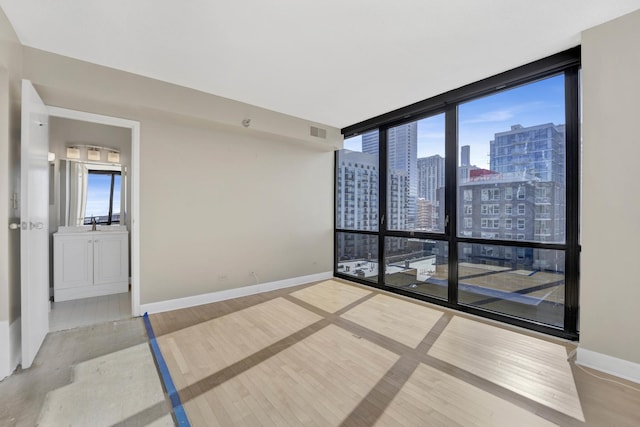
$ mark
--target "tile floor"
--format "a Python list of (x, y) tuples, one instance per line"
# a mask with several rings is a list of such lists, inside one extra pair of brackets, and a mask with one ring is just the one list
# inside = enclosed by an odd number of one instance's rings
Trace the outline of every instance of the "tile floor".
[(52, 303), (49, 318), (50, 332), (65, 330), (83, 326), (93, 325), (110, 321), (126, 319), (131, 317), (131, 296), (130, 292), (124, 293)]

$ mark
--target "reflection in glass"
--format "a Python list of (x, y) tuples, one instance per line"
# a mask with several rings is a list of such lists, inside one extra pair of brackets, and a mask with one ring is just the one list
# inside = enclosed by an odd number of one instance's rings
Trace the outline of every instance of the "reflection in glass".
[(391, 286), (405, 289), (415, 293), (446, 299), (448, 292), (448, 243), (444, 241), (428, 240), (411, 238), (387, 237), (385, 241), (385, 284)]
[(387, 187), (388, 219), (388, 229), (413, 231), (444, 232), (444, 186), (445, 168), (444, 113), (391, 128), (387, 132), (388, 156), (388, 183)]
[(122, 190), (126, 183), (122, 176), (126, 174), (126, 168), (119, 166), (85, 162), (80, 162), (65, 160), (60, 160), (60, 184), (59, 188), (60, 206), (59, 226), (78, 226), (91, 224), (91, 218), (95, 217), (98, 224), (104, 224), (125, 223), (124, 217), (126, 210), (126, 192)]
[(474, 244), (460, 243), (459, 248), (459, 258), (458, 269), (459, 281), (458, 290), (460, 303), (560, 327), (564, 325), (565, 261), (565, 251), (483, 244)]
[(340, 273), (356, 277), (376, 283), (378, 279), (378, 264), (377, 260), (378, 254), (378, 236), (343, 232), (339, 232), (336, 237), (337, 239), (337, 259), (338, 257), (337, 270)]
[(90, 167), (88, 171), (88, 178), (84, 196), (86, 200), (86, 206), (84, 214), (84, 225), (91, 225), (93, 220), (99, 224), (110, 225), (119, 223), (120, 215), (120, 200), (116, 203), (113, 197), (120, 196), (120, 188), (116, 193), (116, 185), (120, 185), (120, 171), (112, 171), (101, 169), (95, 170)]
[(336, 184), (337, 188), (336, 197), (336, 228), (369, 231), (378, 231), (378, 179), (379, 174), (378, 151), (378, 131), (377, 130), (344, 140), (344, 149), (338, 151)]

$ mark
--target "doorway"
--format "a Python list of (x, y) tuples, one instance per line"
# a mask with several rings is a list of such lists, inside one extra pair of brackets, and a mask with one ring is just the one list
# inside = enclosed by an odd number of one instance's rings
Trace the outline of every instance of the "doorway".
[[(128, 287), (127, 291), (106, 295), (81, 297), (63, 301), (52, 301), (50, 316), (50, 331), (54, 331), (127, 318), (140, 315), (139, 282), (139, 240), (138, 225), (139, 187), (139, 122), (50, 106), (50, 178), (49, 195), (50, 217), (50, 284), (52, 297), (54, 280), (53, 259), (53, 234), (65, 227), (90, 227), (93, 219), (99, 227), (119, 228), (128, 231)], [(84, 179), (84, 198), (79, 198), (73, 186), (79, 170), (84, 170), (87, 174)], [(109, 177), (110, 191), (106, 194), (100, 186)], [(106, 212), (102, 208), (106, 204)]]

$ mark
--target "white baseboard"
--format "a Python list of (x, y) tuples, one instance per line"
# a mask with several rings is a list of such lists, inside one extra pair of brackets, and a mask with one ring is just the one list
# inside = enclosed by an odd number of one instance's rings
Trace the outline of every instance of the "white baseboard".
[(260, 293), (291, 287), (332, 278), (333, 271), (315, 274), (248, 286), (193, 296), (158, 302), (145, 304), (141, 304), (140, 310), (141, 314), (146, 312), (150, 314), (197, 306)]
[(20, 362), (21, 356), (21, 319), (19, 318), (9, 325), (9, 321), (0, 321), (0, 349), (3, 349), (0, 352), (0, 380), (1, 380), (12, 374)]
[(631, 381), (635, 382), (640, 384), (640, 364), (593, 351), (578, 347), (577, 352), (576, 363), (583, 366), (591, 368)]

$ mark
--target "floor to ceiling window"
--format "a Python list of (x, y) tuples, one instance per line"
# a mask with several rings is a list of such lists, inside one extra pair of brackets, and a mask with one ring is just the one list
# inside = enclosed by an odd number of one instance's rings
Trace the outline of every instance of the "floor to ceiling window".
[(344, 129), (345, 147), (336, 154), (336, 192), (335, 275), (502, 321), (561, 336), (577, 339), (578, 263), (578, 174), (579, 152), (578, 74), (580, 63), (579, 47)]

